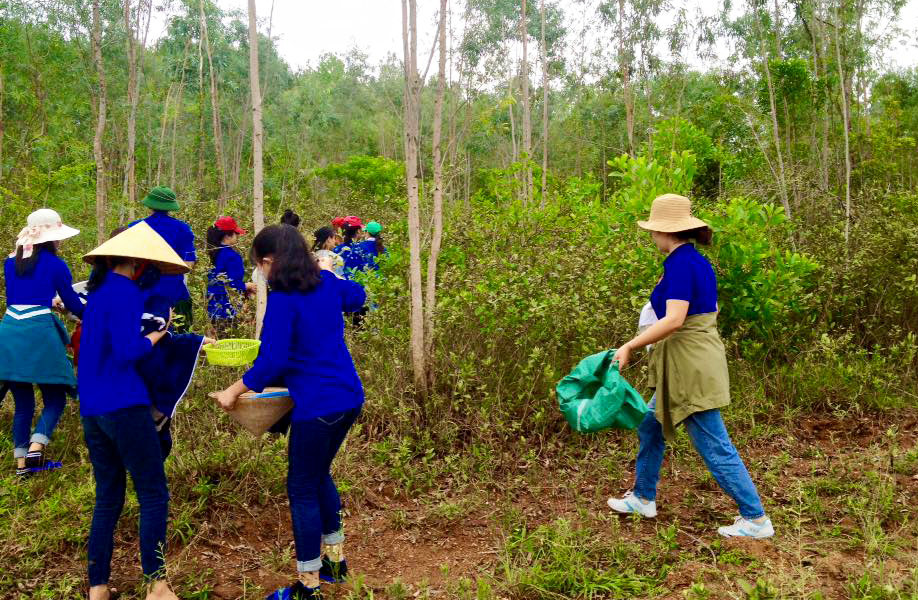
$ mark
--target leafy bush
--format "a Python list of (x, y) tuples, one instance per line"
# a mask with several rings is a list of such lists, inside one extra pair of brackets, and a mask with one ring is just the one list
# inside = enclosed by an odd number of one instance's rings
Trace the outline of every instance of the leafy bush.
[(399, 200), (404, 190), (404, 163), (379, 156), (354, 155), (348, 158), (347, 162), (332, 164), (315, 171), (316, 175), (332, 182), (337, 182), (344, 185), (350, 193), (358, 193), (381, 199), (388, 199)]

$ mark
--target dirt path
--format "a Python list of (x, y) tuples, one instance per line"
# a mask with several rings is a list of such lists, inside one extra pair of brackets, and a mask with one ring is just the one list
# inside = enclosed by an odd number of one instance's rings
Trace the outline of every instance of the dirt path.
[[(906, 577), (910, 564), (918, 564), (915, 546), (893, 536), (911, 536), (915, 530), (915, 514), (901, 516), (918, 502), (918, 457), (918, 421), (912, 416), (900, 421), (865, 421), (850, 429), (847, 423), (824, 418), (804, 421), (792, 432), (744, 441), (744, 455), (755, 470), (764, 501), (775, 518), (779, 537), (769, 542), (719, 541), (714, 530), (735, 511), (692, 453), (683, 450), (666, 459), (656, 521), (617, 520), (616, 535), (649, 553), (660, 552), (661, 532), (674, 531), (669, 551), (661, 555), (670, 563), (663, 584), (672, 600), (685, 598), (685, 591), (700, 581), (711, 599), (737, 594), (740, 580), (753, 582), (766, 575), (784, 589), (819, 590), (825, 598), (848, 598), (847, 585), (880, 559), (889, 577)], [(530, 466), (521, 477), (486, 489), (475, 489), (431, 500), (431, 493), (405, 497), (383, 478), (353, 495), (346, 509), (348, 559), (359, 581), (334, 592), (332, 597), (366, 597), (369, 589), (375, 598), (454, 597), (460, 578), (500, 580), (501, 558), (508, 529), (523, 526), (530, 530), (563, 518), (600, 534), (613, 526), (604, 499), (629, 487), (633, 465), (623, 464), (618, 477), (596, 479), (596, 472), (575, 461)], [(293, 555), (287, 505), (281, 503), (222, 509), (199, 528), (190, 543), (170, 554), (186, 590), (201, 590), (195, 598), (259, 598), (256, 588), (288, 585)], [(136, 571), (135, 540), (119, 540), (116, 574)], [(889, 489), (888, 497), (867, 499), (855, 506), (847, 495), (876, 486), (879, 477)], [(899, 426), (893, 461), (914, 460), (903, 468), (890, 467), (887, 430)], [(895, 551), (871, 547), (885, 539)], [(870, 526), (878, 539), (870, 541)]]

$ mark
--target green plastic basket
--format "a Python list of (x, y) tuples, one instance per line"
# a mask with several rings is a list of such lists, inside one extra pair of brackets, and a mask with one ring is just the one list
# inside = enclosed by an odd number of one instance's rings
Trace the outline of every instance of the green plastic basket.
[(205, 346), (204, 348), (208, 362), (213, 365), (218, 366), (236, 367), (250, 365), (256, 358), (261, 344), (261, 340), (241, 339), (225, 339)]

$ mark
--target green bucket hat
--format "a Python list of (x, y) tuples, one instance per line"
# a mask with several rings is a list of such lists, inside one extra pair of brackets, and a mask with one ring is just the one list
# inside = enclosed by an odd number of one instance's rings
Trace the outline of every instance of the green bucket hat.
[(162, 186), (153, 188), (143, 200), (142, 203), (149, 208), (154, 210), (173, 211), (177, 211), (180, 207), (175, 194), (170, 188)]
[(383, 231), (383, 226), (379, 223), (375, 221), (370, 221), (365, 227), (366, 232), (373, 236), (377, 235)]

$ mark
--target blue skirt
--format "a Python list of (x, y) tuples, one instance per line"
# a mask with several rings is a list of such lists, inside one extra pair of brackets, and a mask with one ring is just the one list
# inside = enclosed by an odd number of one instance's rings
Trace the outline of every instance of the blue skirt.
[(6, 381), (39, 384), (52, 384), (68, 386), (75, 391), (77, 383), (72, 364), (68, 356), (66, 347), (69, 342), (69, 335), (63, 323), (45, 307), (39, 306), (25, 308), (21, 307), (9, 306), (0, 324), (0, 381)]

